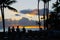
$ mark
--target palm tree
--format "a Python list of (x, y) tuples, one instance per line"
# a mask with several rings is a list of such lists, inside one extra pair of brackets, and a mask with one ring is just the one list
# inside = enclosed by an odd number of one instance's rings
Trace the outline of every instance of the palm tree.
[[(49, 1), (51, 0), (42, 0), (44, 3), (44, 30), (45, 28), (45, 14), (47, 14), (47, 19), (48, 21), (48, 17), (49, 9)], [(47, 24), (47, 28), (48, 30), (48, 26)], [(45, 9), (46, 8), (48, 9)]]
[(6, 8), (6, 7), (11, 10), (13, 10), (17, 12), (17, 10), (16, 9), (9, 6), (10, 5), (16, 2), (16, 0), (0, 0), (0, 5), (2, 17), (3, 25), (3, 32), (5, 32), (5, 26), (4, 15), (4, 8)]
[[(56, 16), (55, 17), (55, 24), (54, 29), (56, 30), (60, 30), (60, 14), (59, 16), (60, 12), (60, 0), (56, 0), (55, 4), (54, 2), (53, 5), (54, 11)], [(54, 21), (53, 20), (53, 22), (54, 22)]]
[(38, 0), (38, 15), (39, 23), (38, 21), (39, 27), (40, 30), (40, 17), (39, 8), (39, 4), (40, 0)]

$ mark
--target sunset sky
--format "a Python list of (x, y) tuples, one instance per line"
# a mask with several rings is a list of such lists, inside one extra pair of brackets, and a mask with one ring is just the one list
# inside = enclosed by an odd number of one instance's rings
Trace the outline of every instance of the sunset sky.
[[(8, 9), (8, 8), (5, 8), (4, 14), (5, 14), (5, 19), (8, 19), (8, 21), (10, 21), (12, 23), (11, 21), (14, 21), (13, 24), (15, 23), (19, 25), (19, 23), (18, 22), (20, 22), (21, 19), (25, 18), (28, 21), (30, 22), (30, 21), (34, 21), (34, 23), (35, 23), (35, 21), (38, 21), (38, 15), (35, 14), (35, 15), (34, 14), (29, 14), (28, 12), (27, 14), (24, 14), (20, 12), (21, 10), (31, 9), (31, 10), (37, 9), (37, 0), (16, 0), (17, 2), (16, 3), (11, 5), (11, 7), (13, 7), (18, 10), (18, 12), (14, 12), (14, 11)], [(56, 0), (52, 0), (52, 1), (50, 1), (49, 10), (52, 10), (52, 3), (54, 3)], [(44, 8), (44, 5), (42, 1), (40, 1), (40, 5), (39, 6), (40, 6), (40, 9), (43, 9)], [(0, 26), (1, 26), (1, 11), (0, 11)], [(18, 16), (15, 15), (18, 14)], [(43, 16), (40, 16), (42, 18)], [(8, 25), (9, 22), (6, 25)], [(43, 19), (41, 19), (42, 21)], [(32, 25), (31, 23), (30, 25)], [(19, 21), (17, 22), (17, 21)], [(27, 19), (26, 18), (27, 18)], [(32, 23), (32, 22), (31, 22)], [(35, 25), (35, 24), (34, 24)]]
[[(23, 9), (36, 9), (37, 7), (37, 0), (17, 0), (17, 3), (13, 4), (12, 7), (14, 7), (19, 11)], [(52, 7), (52, 3), (53, 3), (57, 0), (51, 0), (50, 3), (49, 8), (51, 11)], [(43, 3), (44, 4), (41, 0), (40, 3), (40, 9), (44, 8), (43, 7)]]
[[(19, 12), (14, 12), (6, 8), (5, 10), (5, 14), (6, 18), (10, 18), (11, 17), (15, 18), (16, 17), (15, 14), (19, 14), (20, 16), (20, 10), (29, 9), (37, 9), (37, 0), (16, 0), (17, 2), (16, 3), (11, 5), (13, 7), (17, 9), (18, 11)], [(50, 2), (49, 9), (52, 10), (52, 3), (53, 3), (57, 0), (53, 0), (51, 1)], [(44, 6), (42, 5), (44, 5), (42, 1), (40, 1), (40, 9), (43, 9)], [(1, 12), (0, 14), (1, 16)]]

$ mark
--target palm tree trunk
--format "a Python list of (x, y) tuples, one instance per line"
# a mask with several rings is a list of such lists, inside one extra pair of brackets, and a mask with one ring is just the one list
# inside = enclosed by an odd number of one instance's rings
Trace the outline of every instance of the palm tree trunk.
[[(58, 22), (59, 24), (58, 19), (58, 4), (57, 6), (56, 17), (55, 21), (56, 20), (57, 21), (56, 24), (58, 27)], [(57, 27), (55, 27), (55, 29), (60, 29)], [(58, 3), (58, 1), (60, 0), (57, 0), (57, 5)]]
[[(46, 28), (45, 26), (47, 26), (47, 28), (48, 30), (48, 24), (49, 23), (45, 24), (45, 20), (47, 18), (47, 23), (48, 21), (48, 17), (49, 9), (49, 1), (48, 3), (44, 3), (44, 29)], [(45, 14), (46, 16), (46, 17), (45, 19)], [(46, 4), (47, 4), (47, 5), (46, 6)]]
[(39, 30), (40, 28), (40, 18), (39, 7), (39, 0), (38, 1), (38, 14), (39, 24), (38, 22), (39, 26)]
[(48, 19), (49, 7), (49, 1), (47, 5), (47, 11), (46, 9), (47, 14), (46, 12), (47, 16), (47, 31), (48, 29)]
[(45, 12), (46, 14), (45, 9), (45, 2), (44, 5), (44, 30), (45, 28)]
[(4, 15), (4, 4), (2, 4), (1, 9), (2, 18), (3, 26), (3, 32), (5, 32), (5, 26)]

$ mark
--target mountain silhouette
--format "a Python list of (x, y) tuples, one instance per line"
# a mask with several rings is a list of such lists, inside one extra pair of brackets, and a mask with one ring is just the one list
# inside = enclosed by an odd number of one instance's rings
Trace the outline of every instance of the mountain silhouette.
[(28, 13), (33, 12), (31, 11), (33, 10), (29, 9), (24, 10), (26, 9), (20, 11), (20, 12), (25, 14)]
[(25, 26), (33, 25), (37, 25), (36, 22), (37, 21), (26, 19), (28, 18), (21, 18), (23, 19), (19, 20), (19, 24)]
[[(6, 28), (10, 26), (12, 27), (14, 25), (18, 25), (16, 24), (23, 26), (35, 25), (37, 25), (36, 22), (37, 21), (32, 20), (27, 19), (29, 18), (24, 18), (24, 16), (22, 19), (18, 20), (13, 20), (13, 21), (10, 19), (5, 19), (5, 26)], [(2, 25), (3, 27), (2, 22), (2, 21), (0, 21), (0, 29), (2, 29)]]

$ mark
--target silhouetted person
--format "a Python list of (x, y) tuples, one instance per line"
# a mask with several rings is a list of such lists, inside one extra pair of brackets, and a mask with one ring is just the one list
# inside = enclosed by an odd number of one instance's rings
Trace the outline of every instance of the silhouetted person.
[(32, 30), (28, 30), (28, 33), (32, 33)]
[(21, 35), (19, 26), (17, 26), (16, 31), (16, 36), (15, 40), (20, 40), (21, 39)]
[(11, 40), (15, 40), (16, 33), (15, 30), (14, 25), (11, 30), (12, 30), (11, 39)]
[(42, 31), (42, 28), (40, 28), (40, 31)]
[(12, 30), (12, 32), (15, 32), (15, 29), (13, 25)]
[(22, 32), (25, 33), (26, 31), (25, 27), (23, 27)]
[(11, 29), (9, 25), (8, 30), (8, 40), (11, 40), (12, 39), (11, 35), (12, 37)]
[(8, 32), (11, 32), (11, 29), (9, 25), (8, 30)]
[(16, 31), (16, 32), (20, 32), (19, 26), (17, 26)]

